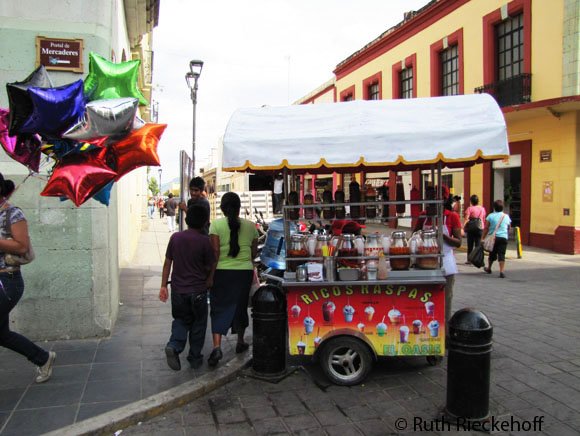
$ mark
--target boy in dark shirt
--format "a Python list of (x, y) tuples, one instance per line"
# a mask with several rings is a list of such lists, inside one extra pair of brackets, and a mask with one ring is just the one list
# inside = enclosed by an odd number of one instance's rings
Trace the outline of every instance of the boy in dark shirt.
[[(208, 200), (203, 195), (205, 188), (205, 182), (203, 178), (198, 176), (191, 179), (189, 185), (189, 190), (190, 198), (187, 203), (187, 205), (182, 201), (179, 205), (180, 210), (187, 212), (188, 208), (195, 204), (199, 204), (206, 208), (210, 215), (210, 205)], [(209, 218), (207, 223), (203, 230), (204, 234), (209, 235), (209, 227), (210, 223)]]
[(194, 204), (187, 211), (186, 222), (188, 229), (172, 235), (168, 244), (163, 269), (159, 298), (162, 302), (166, 302), (168, 298), (168, 292), (167, 285), (171, 269), (171, 300), (173, 321), (171, 331), (171, 336), (165, 348), (165, 353), (169, 367), (174, 370), (181, 370), (179, 355), (185, 348), (189, 336), (189, 351), (187, 359), (192, 368), (199, 368), (203, 362), (202, 352), (206, 331), (208, 310), (207, 303), (207, 289), (211, 286), (212, 278), (212, 268), (215, 262), (215, 256), (208, 236), (203, 234), (203, 229), (209, 219), (209, 214), (206, 208), (200, 205)]

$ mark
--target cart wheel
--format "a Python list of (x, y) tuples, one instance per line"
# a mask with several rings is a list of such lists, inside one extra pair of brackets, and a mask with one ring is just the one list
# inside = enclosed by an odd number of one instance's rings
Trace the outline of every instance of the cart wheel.
[(355, 385), (363, 381), (371, 370), (373, 363), (372, 355), (367, 346), (359, 340), (351, 337), (338, 337), (327, 341), (324, 345), (321, 351), (321, 357), (320, 361), (324, 372), (329, 379), (335, 384), (347, 386)]
[(443, 358), (442, 356), (427, 356), (426, 358), (427, 362), (430, 366), (434, 366), (438, 365), (442, 362)]

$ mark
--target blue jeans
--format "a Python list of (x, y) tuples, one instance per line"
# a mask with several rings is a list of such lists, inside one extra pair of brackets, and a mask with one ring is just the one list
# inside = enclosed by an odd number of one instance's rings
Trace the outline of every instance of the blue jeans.
[(207, 299), (207, 292), (195, 294), (180, 294), (176, 292), (171, 292), (172, 315), (173, 317), (171, 337), (167, 345), (171, 347), (179, 354), (184, 350), (189, 336), (189, 345), (190, 347), (187, 359), (190, 363), (203, 358), (201, 352), (203, 348), (206, 332), (208, 312)]
[(0, 346), (10, 349), (24, 356), (31, 362), (38, 366), (43, 366), (47, 361), (49, 356), (48, 352), (38, 346), (25, 337), (10, 330), (9, 319), (9, 314), (19, 301), (23, 294), (24, 288), (24, 284), (20, 270), (12, 273), (0, 273)]

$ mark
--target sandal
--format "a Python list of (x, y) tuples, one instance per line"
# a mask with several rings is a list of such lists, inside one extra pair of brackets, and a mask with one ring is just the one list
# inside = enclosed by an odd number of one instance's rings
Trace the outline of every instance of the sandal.
[(487, 274), (491, 274), (491, 272), (492, 272), (490, 268), (484, 268), (484, 270)]

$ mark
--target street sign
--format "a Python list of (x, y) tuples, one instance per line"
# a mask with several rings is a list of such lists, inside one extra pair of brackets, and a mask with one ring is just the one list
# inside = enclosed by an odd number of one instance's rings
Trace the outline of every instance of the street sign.
[(83, 43), (83, 39), (71, 39), (49, 38), (41, 36), (36, 36), (36, 66), (42, 65), (48, 70), (72, 71), (78, 73), (83, 73), (83, 64), (82, 59)]

